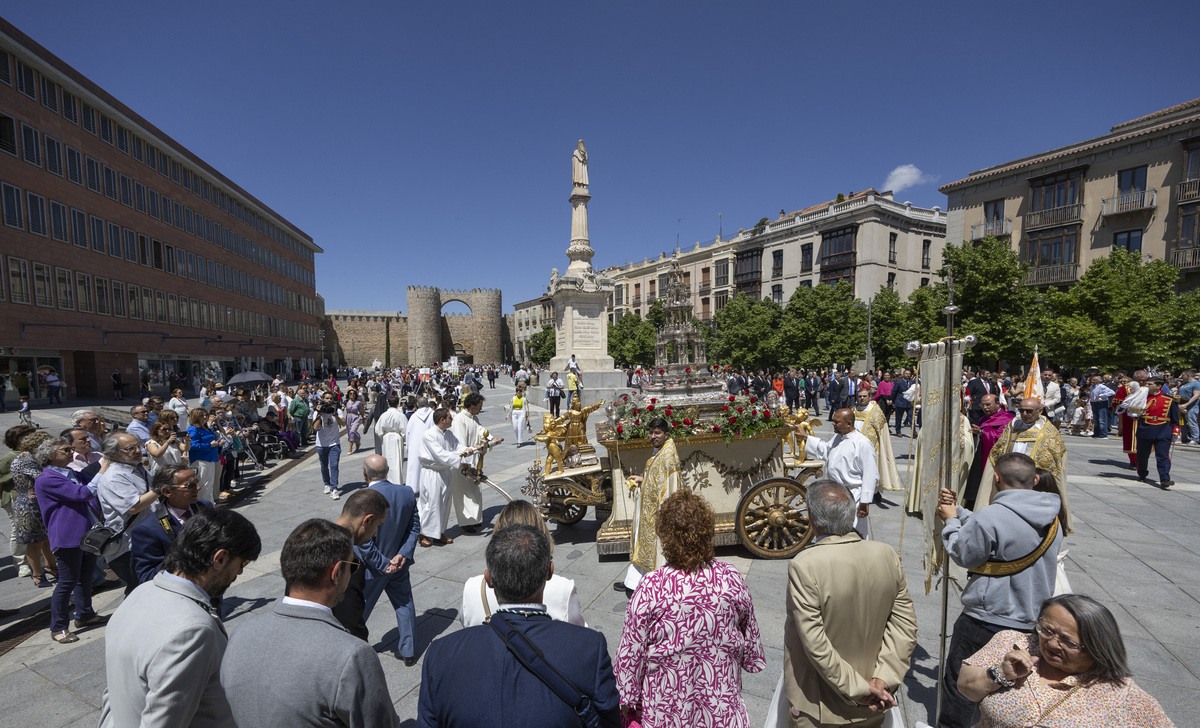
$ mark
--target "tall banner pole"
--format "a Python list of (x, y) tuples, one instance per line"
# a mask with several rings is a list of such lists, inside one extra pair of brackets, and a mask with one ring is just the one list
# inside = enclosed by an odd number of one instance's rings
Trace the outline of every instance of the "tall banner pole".
[[(946, 316), (946, 344), (947, 348), (946, 367), (946, 377), (943, 389), (943, 419), (944, 423), (942, 457), (943, 484), (946, 489), (954, 490), (952, 452), (955, 433), (954, 429), (960, 415), (961, 403), (955, 402), (957, 391), (955, 376), (953, 369), (955, 358), (953, 354), (954, 342), (954, 318), (959, 309), (953, 302), (954, 292), (952, 271), (947, 272), (948, 305), (942, 309)], [(940, 724), (940, 716), (943, 702), (948, 612), (949, 592), (949, 558), (943, 555), (942, 564), (942, 584), (941, 625), (939, 647), (939, 666), (936, 707), (934, 726)], [(936, 517), (935, 513), (925, 517)]]

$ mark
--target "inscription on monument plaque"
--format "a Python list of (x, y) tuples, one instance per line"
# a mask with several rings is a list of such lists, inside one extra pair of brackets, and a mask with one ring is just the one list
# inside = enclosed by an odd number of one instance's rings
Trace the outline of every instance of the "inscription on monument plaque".
[(602, 348), (600, 312), (599, 307), (592, 305), (584, 305), (572, 307), (572, 324), (574, 344), (575, 348), (596, 350)]

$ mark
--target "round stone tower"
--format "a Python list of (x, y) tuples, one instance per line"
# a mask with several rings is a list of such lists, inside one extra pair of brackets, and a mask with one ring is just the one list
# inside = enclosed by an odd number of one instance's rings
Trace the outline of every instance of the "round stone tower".
[(476, 364), (497, 363), (503, 362), (502, 342), (503, 320), (501, 291), (497, 289), (473, 289), (469, 294), (469, 303), (474, 321), (475, 341), (473, 359)]
[(428, 286), (408, 286), (407, 292), (408, 336), (408, 360), (411, 365), (424, 366), (437, 363), (441, 360), (441, 311), (442, 303), (440, 289)]

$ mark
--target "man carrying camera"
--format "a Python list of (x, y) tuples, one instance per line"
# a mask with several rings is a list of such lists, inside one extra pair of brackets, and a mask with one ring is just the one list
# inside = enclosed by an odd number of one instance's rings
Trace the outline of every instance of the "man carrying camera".
[(321, 400), (311, 415), (312, 428), (316, 433), (316, 447), (320, 461), (324, 490), (334, 501), (341, 497), (338, 486), (339, 466), (341, 452), (340, 439), (340, 428), (345, 426), (345, 412), (334, 403), (332, 392), (326, 391), (321, 396)]

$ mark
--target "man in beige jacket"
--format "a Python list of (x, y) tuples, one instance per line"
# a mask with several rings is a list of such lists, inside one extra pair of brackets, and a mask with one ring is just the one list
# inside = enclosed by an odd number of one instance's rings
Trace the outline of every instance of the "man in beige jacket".
[(917, 637), (916, 616), (897, 554), (888, 544), (862, 540), (853, 529), (856, 501), (845, 487), (826, 479), (812, 484), (807, 491), (807, 503), (815, 540), (790, 562), (785, 631), (785, 691), (793, 728), (852, 725), (873, 728), (882, 725), (885, 712), (898, 704), (893, 696), (907, 673)]

